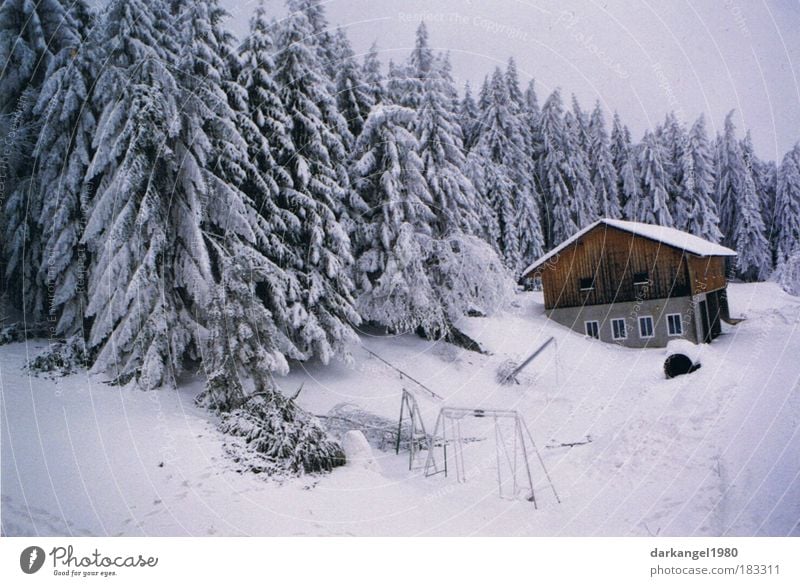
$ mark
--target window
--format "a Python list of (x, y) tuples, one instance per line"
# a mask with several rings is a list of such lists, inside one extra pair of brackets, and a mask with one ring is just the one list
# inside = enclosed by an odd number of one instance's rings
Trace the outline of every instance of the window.
[(638, 272), (633, 274), (633, 283), (635, 295), (637, 299), (645, 300), (650, 298), (650, 289), (651, 285), (648, 272)]
[(580, 291), (593, 291), (595, 287), (594, 288), (594, 283), (592, 277), (587, 277), (585, 278), (580, 278), (579, 283)]
[(587, 336), (597, 339), (599, 339), (599, 321), (585, 321), (585, 331)]
[(654, 331), (653, 318), (650, 316), (643, 316), (639, 318), (639, 332), (641, 338), (650, 338), (654, 337)]
[(622, 340), (627, 338), (626, 325), (625, 319), (621, 318), (611, 320), (612, 330), (612, 338), (615, 340)]
[(682, 318), (681, 314), (667, 314), (668, 336), (679, 336), (683, 335)]

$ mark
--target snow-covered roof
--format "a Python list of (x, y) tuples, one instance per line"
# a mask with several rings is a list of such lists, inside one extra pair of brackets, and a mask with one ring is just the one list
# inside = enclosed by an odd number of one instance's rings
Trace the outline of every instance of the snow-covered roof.
[(701, 257), (716, 256), (736, 256), (737, 254), (734, 250), (682, 231), (669, 227), (605, 218), (599, 220), (576, 233), (530, 265), (522, 274), (526, 275), (540, 266), (575, 242), (584, 235), (599, 225), (604, 224), (642, 237), (647, 238)]

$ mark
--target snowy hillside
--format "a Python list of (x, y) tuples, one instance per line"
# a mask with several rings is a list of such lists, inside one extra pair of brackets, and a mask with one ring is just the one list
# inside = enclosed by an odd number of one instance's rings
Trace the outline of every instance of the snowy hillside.
[[(362, 333), (359, 342), (445, 397), (441, 404), (360, 347), (354, 350), (354, 366), (299, 365), (279, 383), (287, 393), (303, 385), (298, 402), (313, 413), (323, 416), (342, 402), (396, 422), (403, 386), (416, 394), (429, 432), (440, 405), (518, 409), (527, 421), (562, 501), (557, 504), (538, 466), (532, 466), (539, 509), (523, 499), (501, 499), (498, 494), (494, 433), (491, 419), (464, 420), (465, 451), (466, 483), (458, 483), (453, 475), (425, 478), (419, 470), (408, 472), (408, 454), (375, 449), (376, 468), (349, 465), (330, 474), (280, 482), (241, 472), (224, 450), (231, 437), (220, 435), (209, 412), (192, 404), (205, 380), (186, 378), (178, 389), (147, 392), (104, 385), (101, 377), (78, 374), (59, 379), (29, 377), (22, 365), (43, 346), (37, 342), (0, 347), (0, 389), (2, 393), (2, 531), (4, 535), (407, 535), (800, 535), (799, 420), (800, 301), (768, 283), (729, 286), (732, 312), (747, 319), (707, 346), (699, 347), (702, 369), (690, 375), (665, 381), (662, 371), (664, 349), (633, 350), (591, 341), (546, 320), (538, 293), (519, 294), (503, 311), (491, 318), (465, 318), (462, 327), (493, 353), (481, 355), (407, 335), (391, 337)], [(498, 366), (506, 359), (520, 360), (549, 336), (557, 338), (557, 353), (547, 349), (520, 377), (521, 385), (501, 386), (494, 381)], [(559, 444), (588, 441), (572, 448)]]

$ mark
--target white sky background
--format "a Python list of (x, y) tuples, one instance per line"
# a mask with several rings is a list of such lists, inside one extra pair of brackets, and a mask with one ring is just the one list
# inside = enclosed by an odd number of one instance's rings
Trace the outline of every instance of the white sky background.
[[(427, 22), (432, 46), (450, 51), (455, 78), (461, 90), (464, 80), (470, 80), (476, 90), (485, 75), (514, 55), (524, 85), (535, 77), (540, 104), (556, 86), (561, 86), (567, 106), (571, 93), (575, 93), (586, 110), (599, 98), (608, 113), (616, 109), (638, 139), (645, 130), (661, 121), (668, 110), (674, 110), (689, 124), (701, 111), (706, 113), (711, 130), (720, 129), (727, 111), (737, 109), (736, 124), (742, 136), (744, 127), (751, 129), (756, 149), (761, 158), (777, 160), (800, 139), (800, 2), (796, 0), (674, 0), (665, 1), (573, 0), (331, 0), (325, 3), (331, 25), (345, 27), (358, 55), (366, 51), (374, 40), (378, 42), (384, 68), (390, 59), (403, 61), (414, 41), (414, 31), (422, 18)], [(252, 0), (221, 0), (233, 16), (231, 26), (237, 34), (245, 34), (249, 17), (256, 3)], [(265, 0), (269, 11), (280, 17), (286, 14), (283, 0)]]

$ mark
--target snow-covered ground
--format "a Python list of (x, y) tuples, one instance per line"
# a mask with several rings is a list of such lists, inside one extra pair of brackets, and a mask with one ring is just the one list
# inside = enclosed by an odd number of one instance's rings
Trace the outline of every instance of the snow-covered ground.
[[(216, 430), (214, 417), (192, 403), (203, 382), (198, 376), (178, 389), (147, 392), (104, 385), (101, 377), (78, 374), (59, 379), (30, 377), (22, 366), (44, 346), (43, 342), (0, 346), (0, 389), (2, 393), (2, 531), (4, 535), (675, 535), (800, 535), (800, 300), (782, 293), (774, 284), (730, 285), (731, 312), (748, 318), (700, 350), (701, 370), (670, 381), (663, 378), (664, 349), (632, 350), (588, 340), (546, 320), (538, 293), (519, 294), (506, 310), (489, 318), (466, 318), (461, 327), (493, 353), (489, 357), (413, 337), (362, 335), (362, 344), (446, 397), (440, 404), (362, 348), (354, 349), (355, 364), (299, 367), (281, 383), (292, 394), (302, 383), (299, 403), (320, 416), (344, 402), (396, 421), (402, 387), (415, 391), (429, 432), (441, 405), (519, 410), (526, 420), (562, 501), (558, 505), (535, 458), (531, 458), (539, 510), (524, 499), (501, 498), (498, 494), (495, 435), (492, 418), (462, 420), (462, 435), (473, 440), (464, 449), (466, 483), (458, 483), (454, 475), (425, 478), (420, 470), (408, 471), (408, 455), (376, 450), (377, 467), (347, 466), (328, 475), (277, 482), (240, 472), (223, 448), (228, 439)], [(518, 361), (551, 335), (558, 341), (527, 368), (520, 385), (500, 386), (494, 380), (499, 365), (509, 358)], [(583, 442), (575, 447), (559, 447), (561, 443)]]

